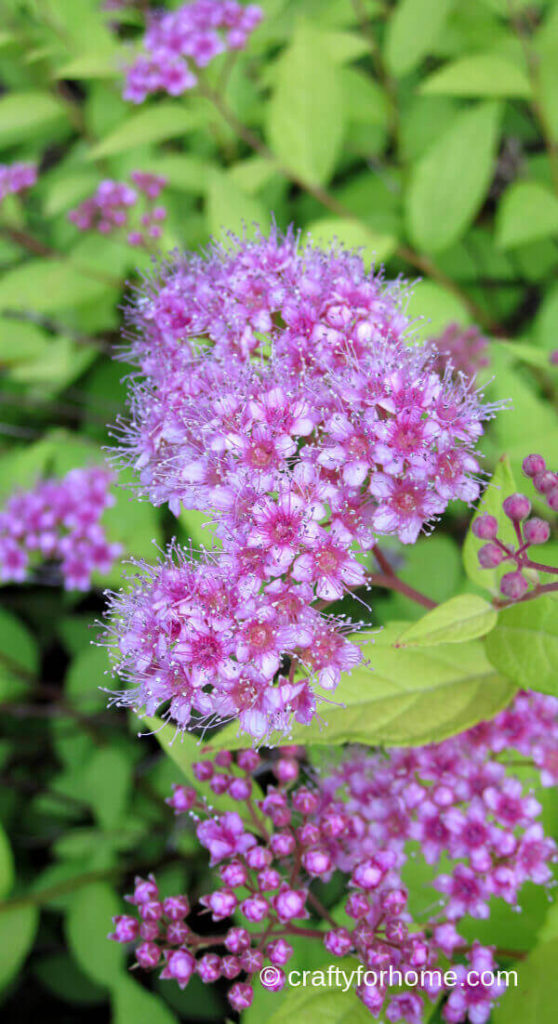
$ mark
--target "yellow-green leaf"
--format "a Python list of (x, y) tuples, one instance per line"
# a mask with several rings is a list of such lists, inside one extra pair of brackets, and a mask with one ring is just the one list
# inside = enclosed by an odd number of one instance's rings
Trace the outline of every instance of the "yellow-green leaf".
[(400, 634), (396, 646), (406, 647), (411, 646), (432, 646), (445, 643), (461, 643), (486, 635), (497, 624), (498, 614), (494, 607), (480, 596), (466, 594), (455, 596), (427, 613)]

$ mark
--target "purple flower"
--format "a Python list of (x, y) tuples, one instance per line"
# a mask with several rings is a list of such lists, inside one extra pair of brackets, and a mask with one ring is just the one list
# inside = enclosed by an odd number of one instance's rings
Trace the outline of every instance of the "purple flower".
[(259, 7), (252, 5), (245, 7), (233, 0), (194, 0), (173, 11), (152, 13), (143, 41), (143, 51), (127, 69), (124, 98), (135, 103), (142, 103), (148, 95), (161, 91), (175, 97), (194, 87), (198, 81), (192, 67), (204, 68), (223, 51), (243, 49), (249, 36), (259, 23), (263, 15)]

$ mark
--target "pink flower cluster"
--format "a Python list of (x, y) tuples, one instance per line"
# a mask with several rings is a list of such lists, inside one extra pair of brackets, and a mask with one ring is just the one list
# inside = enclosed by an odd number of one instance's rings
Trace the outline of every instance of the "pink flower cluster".
[[(278, 759), (266, 764), (255, 751), (225, 752), (193, 766), (195, 775), (221, 800), (227, 798), (232, 808), (214, 816), (192, 787), (176, 785), (169, 802), (177, 814), (190, 812), (197, 822), (197, 835), (221, 881), (193, 907), (184, 895), (161, 901), (155, 879), (138, 879), (130, 900), (139, 914), (117, 916), (111, 938), (124, 943), (136, 942), (136, 964), (185, 986), (195, 972), (205, 984), (223, 978), (233, 982), (228, 1001), (238, 1011), (252, 1004), (254, 977), (267, 962), (276, 967), (275, 989), (284, 987), (284, 968), (294, 951), (289, 939), (296, 935), (322, 943), (332, 956), (356, 955), (367, 970), (431, 970), (428, 980), (410, 993), (393, 995), (383, 984), (363, 984), (356, 992), (375, 1017), (384, 1011), (386, 1020), (421, 1024), (428, 1002), (443, 997), (442, 1018), (450, 1024), (468, 1020), (484, 1024), (503, 987), (499, 981), (468, 985), (466, 968), (493, 971), (495, 950), (467, 940), (457, 930), (464, 917), (486, 919), (492, 898), (517, 906), (518, 892), (526, 881), (548, 886), (557, 849), (539, 823), (540, 805), (500, 758), (510, 747), (541, 768), (543, 785), (558, 782), (558, 700), (535, 693), (521, 693), (511, 707), (492, 720), (441, 744), (380, 754), (357, 748), (343, 753), (341, 762), (321, 776), (300, 761), (301, 748), (283, 748)], [(432, 875), (432, 900), (428, 920), (414, 921), (410, 908), (414, 895), (409, 856), (417, 841)], [(324, 908), (312, 888), (316, 881), (327, 882), (337, 870), (346, 876), (349, 893), (343, 906)], [(195, 920), (201, 912), (225, 928), (216, 934), (197, 933)], [(442, 976), (448, 960), (464, 983), (446, 992)], [(250, 774), (262, 777), (270, 767), (276, 781), (257, 793)], [(318, 927), (320, 919), (329, 923), (325, 932)], [(443, 871), (435, 873), (443, 855)]]
[(490, 365), (489, 348), (489, 340), (482, 335), (476, 326), (464, 327), (456, 323), (450, 323), (441, 334), (430, 340), (430, 345), (436, 349), (439, 354), (435, 364), (439, 373), (443, 374), (449, 363), (455, 373), (462, 373), (468, 378), (474, 378), (478, 371)]
[(251, 243), (232, 238), (230, 248), (214, 247), (206, 258), (185, 257), (162, 267), (159, 275), (139, 294), (129, 316), (135, 336), (129, 358), (137, 363), (142, 377), (132, 382), (132, 422), (124, 427), (122, 454), (139, 472), (141, 489), (156, 506), (166, 501), (175, 514), (183, 507), (210, 510), (222, 548), (198, 561), (186, 554), (145, 571), (132, 591), (117, 598), (113, 606), (123, 674), (137, 685), (121, 701), (151, 709), (170, 699), (170, 715), (183, 729), (195, 710), (194, 721), (238, 717), (242, 728), (260, 740), (274, 728), (286, 728), (291, 715), (307, 723), (316, 711), (311, 678), (327, 691), (335, 689), (341, 673), (360, 662), (360, 651), (344, 637), (342, 620), (320, 615), (325, 606), (367, 583), (366, 571), (358, 555), (373, 548), (377, 535), (394, 534), (408, 544), (456, 498), (471, 502), (479, 495), (478, 464), (473, 451), (490, 411), (467, 381), (433, 371), (433, 354), (409, 342), (400, 289), (365, 271), (360, 256), (337, 249), (300, 248), (294, 235), (274, 232)]
[[(529, 547), (546, 543), (550, 536), (550, 525), (539, 517), (528, 518), (531, 511), (531, 502), (525, 494), (517, 493), (509, 496), (502, 503), (503, 511), (513, 524), (517, 540), (516, 548), (504, 542), (498, 537), (499, 529), (497, 517), (484, 513), (473, 522), (472, 531), (477, 538), (488, 541), (478, 550), (478, 559), (482, 568), (492, 569), (506, 561), (516, 562), (516, 569), (501, 576), (500, 592), (511, 601), (521, 600), (534, 585), (533, 570), (549, 573), (558, 572), (556, 568), (531, 560), (529, 553)], [(532, 453), (523, 460), (523, 470), (526, 476), (532, 479), (535, 489), (546, 501), (552, 511), (558, 511), (558, 474), (547, 469), (543, 456)]]
[[(293, 718), (306, 725), (317, 711), (313, 682), (326, 691), (335, 689), (342, 671), (350, 672), (363, 658), (359, 647), (344, 635), (352, 625), (331, 615), (325, 617), (311, 604), (315, 593), (309, 583), (295, 578), (266, 580), (255, 563), (264, 559), (258, 549), (241, 576), (235, 569), (232, 558), (206, 555), (197, 561), (178, 552), (156, 567), (145, 566), (132, 591), (112, 598), (112, 629), (116, 635), (119, 676), (131, 683), (131, 688), (116, 694), (112, 702), (154, 715), (161, 703), (170, 702), (166, 714), (180, 729), (236, 719), (241, 729), (260, 742), (276, 730), (288, 733)], [(355, 583), (364, 582), (364, 572), (357, 562), (351, 572)]]
[[(81, 231), (95, 231), (105, 235), (126, 230), (128, 243), (135, 246), (142, 246), (161, 237), (161, 223), (165, 220), (167, 212), (165, 206), (154, 204), (166, 183), (165, 177), (134, 170), (130, 176), (133, 185), (108, 179), (101, 182), (93, 195), (85, 200), (68, 214), (69, 220)], [(141, 198), (143, 209), (143, 213), (137, 209)], [(133, 224), (129, 219), (133, 213)]]
[(195, 0), (171, 11), (153, 13), (143, 40), (143, 51), (127, 69), (124, 98), (138, 104), (143, 102), (148, 95), (158, 92), (164, 92), (172, 96), (179, 96), (196, 85), (197, 78), (193, 68), (204, 68), (221, 53), (243, 49), (249, 36), (263, 18), (263, 11), (256, 5), (243, 6), (234, 0)]
[(30, 188), (36, 183), (38, 172), (36, 164), (29, 162), (15, 162), (11, 164), (0, 164), (0, 203), (10, 194), (15, 194), (20, 193)]
[(86, 590), (90, 588), (92, 571), (108, 572), (123, 549), (120, 544), (109, 543), (100, 521), (104, 510), (114, 503), (109, 488), (114, 476), (101, 466), (85, 469), (74, 469), (61, 479), (46, 479), (31, 490), (16, 492), (9, 499), (0, 514), (0, 575), (4, 581), (22, 581), (29, 578), (30, 572), (42, 562), (59, 563), (65, 589)]

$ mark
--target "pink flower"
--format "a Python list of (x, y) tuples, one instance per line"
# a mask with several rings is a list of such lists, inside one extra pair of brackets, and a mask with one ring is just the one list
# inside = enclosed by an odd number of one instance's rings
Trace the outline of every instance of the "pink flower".
[(236, 812), (227, 812), (218, 819), (202, 822), (197, 829), (197, 834), (200, 841), (210, 852), (211, 857), (210, 864), (214, 865), (235, 854), (244, 854), (256, 841), (253, 836), (245, 832), (242, 820)]

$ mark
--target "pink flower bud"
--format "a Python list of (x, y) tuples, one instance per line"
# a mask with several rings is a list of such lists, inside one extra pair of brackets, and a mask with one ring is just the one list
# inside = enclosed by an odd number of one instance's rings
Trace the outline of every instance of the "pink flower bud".
[(504, 500), (502, 507), (505, 514), (514, 522), (520, 522), (528, 516), (531, 509), (531, 504), (528, 498), (524, 494), (515, 493)]
[(352, 950), (353, 942), (350, 933), (344, 928), (339, 928), (335, 930), (327, 932), (324, 938), (324, 946), (329, 952), (336, 956), (345, 956)]
[(496, 538), (498, 533), (498, 522), (494, 516), (487, 514), (483, 514), (474, 521), (471, 528), (474, 535), (478, 538), (484, 540), (492, 540)]
[(506, 556), (502, 550), (494, 544), (489, 543), (484, 545), (479, 549), (477, 557), (482, 568), (495, 568), (501, 563)]
[(327, 850), (318, 848), (305, 851), (302, 859), (302, 863), (305, 869), (311, 876), (318, 877), (326, 875), (332, 868), (332, 863), (330, 855)]
[(166, 799), (166, 803), (174, 809), (176, 813), (184, 813), (192, 809), (196, 801), (197, 797), (196, 791), (191, 787), (174, 784), (172, 797)]
[(233, 955), (225, 955), (221, 961), (221, 971), (223, 976), (229, 980), (231, 980), (238, 976), (241, 970), (241, 965), (239, 959)]
[(291, 889), (286, 886), (273, 898), (272, 903), (281, 922), (285, 922), (305, 915), (306, 892), (303, 890), (297, 890)]
[(524, 540), (529, 544), (541, 544), (546, 542), (550, 536), (550, 527), (547, 522), (539, 518), (532, 518), (525, 523), (523, 529)]
[(221, 961), (218, 955), (210, 953), (206, 954), (196, 962), (196, 971), (200, 977), (203, 983), (212, 983), (218, 980), (221, 975)]
[(251, 942), (250, 936), (246, 929), (239, 927), (232, 927), (227, 933), (224, 943), (228, 951), (236, 955), (242, 952), (250, 946)]
[(132, 942), (138, 935), (139, 924), (137, 919), (128, 915), (119, 915), (113, 918), (114, 932), (107, 937), (113, 940), (122, 943)]
[(161, 954), (159, 947), (154, 942), (144, 942), (135, 949), (135, 956), (138, 963), (143, 969), (153, 969), (158, 965)]
[(292, 956), (294, 952), (293, 948), (284, 938), (279, 938), (270, 943), (267, 947), (266, 953), (272, 965), (281, 966), (285, 965)]
[(356, 866), (351, 877), (351, 884), (359, 888), (366, 890), (370, 890), (375, 888), (380, 884), (385, 872), (374, 859), (367, 859)]
[(515, 571), (505, 574), (500, 581), (500, 589), (503, 595), (513, 600), (517, 600), (523, 597), (530, 585), (520, 571)]
[(524, 474), (529, 477), (532, 478), (544, 472), (546, 468), (545, 460), (541, 455), (535, 454), (530, 454), (523, 460), (522, 467)]

